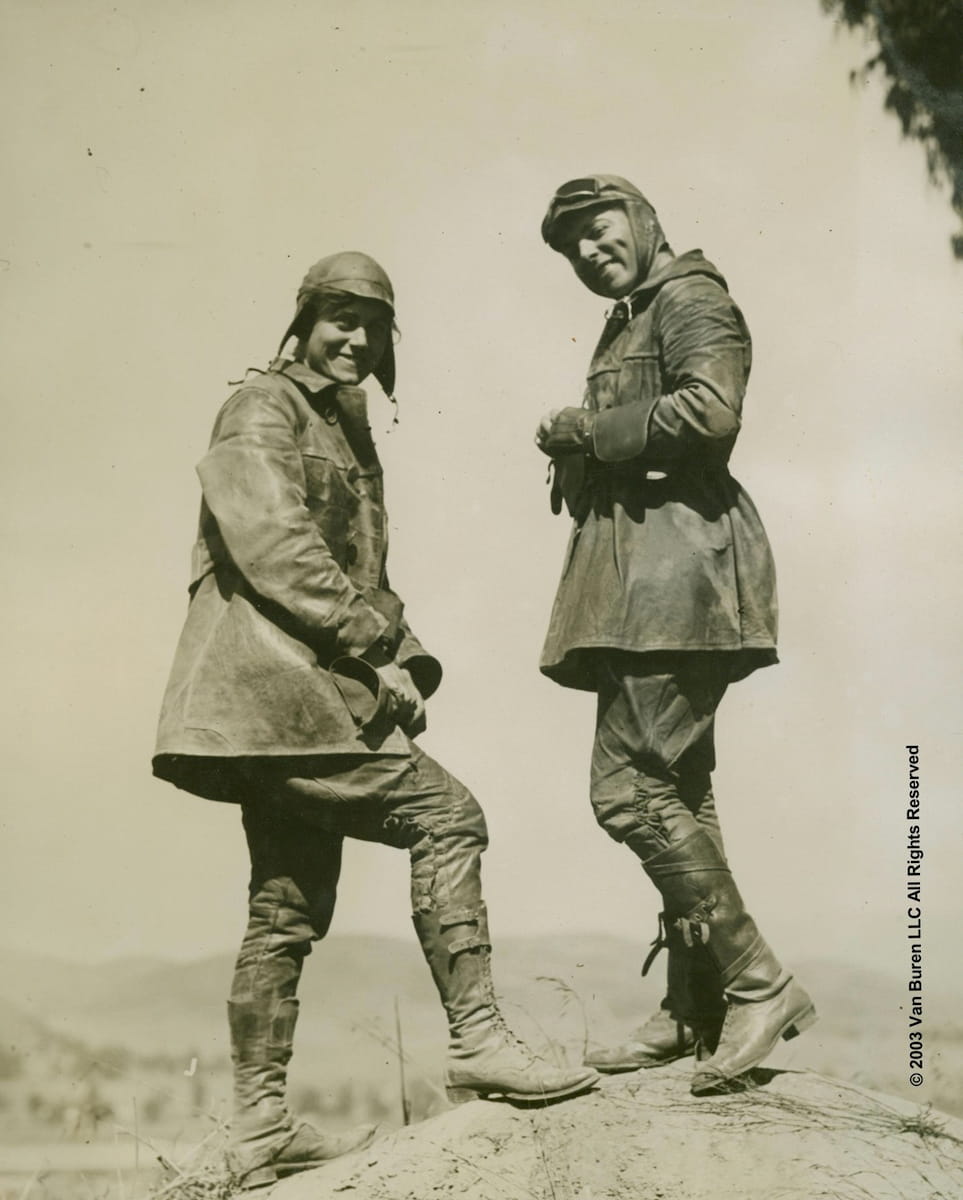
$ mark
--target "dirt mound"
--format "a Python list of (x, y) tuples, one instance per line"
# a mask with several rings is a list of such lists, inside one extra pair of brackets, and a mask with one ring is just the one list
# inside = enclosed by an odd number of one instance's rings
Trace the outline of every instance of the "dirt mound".
[(282, 1182), (271, 1192), (271, 1200), (424, 1200), (457, 1196), (461, 1200), (763, 1200), (832, 1198), (836, 1200), (924, 1200), (963, 1195), (963, 1123), (901, 1101), (800, 1071), (758, 1072), (759, 1087), (718, 1098), (695, 1099), (688, 1094), (689, 1063), (605, 1080), (598, 1092), (547, 1108), (522, 1110), (503, 1104), (475, 1101), (379, 1139), (367, 1150)]

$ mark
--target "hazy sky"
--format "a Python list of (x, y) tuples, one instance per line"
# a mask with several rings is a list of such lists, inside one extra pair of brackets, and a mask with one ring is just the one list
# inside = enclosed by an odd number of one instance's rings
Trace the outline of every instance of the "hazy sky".
[[(389, 492), (392, 579), (420, 636), (447, 668), (422, 744), (477, 792), (492, 828), (485, 874), (494, 933), (600, 929), (649, 941), (657, 899), (632, 856), (596, 829), (586, 797), (594, 702), (543, 680), (536, 667), (568, 529), (549, 513), (544, 461), (530, 439), (545, 408), (577, 402), (604, 307), (539, 240), (546, 198), (563, 179), (595, 170), (626, 174), (649, 195), (677, 252), (699, 246), (725, 273), (754, 333), (755, 365), (733, 469), (758, 504), (775, 549), (781, 597), (781, 664), (735, 687), (720, 710), (717, 791), (736, 875), (763, 928), (786, 956), (820, 954), (905, 971), (905, 743), (920, 743), (924, 783), (924, 911), (932, 971), (952, 980), (960, 840), (958, 474), (963, 377), (963, 271), (947, 248), (953, 222), (946, 195), (927, 185), (922, 149), (902, 141), (875, 82), (854, 89), (847, 76), (868, 54), (858, 37), (835, 29), (814, 0), (781, 3), (384, 0), (350, 3), (3, 1), (2, 72), (7, 208), (0, 251), (4, 378), (4, 782), (0, 883), (5, 943), (79, 957), (127, 953), (193, 956), (233, 948), (243, 928), (247, 863), (236, 810), (179, 793), (149, 776), (155, 719), (184, 610), (199, 491), (194, 472), (229, 380), (268, 360), (290, 316), (300, 275), (315, 258), (342, 248), (366, 249), (386, 265), (398, 292), (400, 427), (375, 386), (368, 389)], [(396, 851), (357, 845), (348, 854), (335, 930), (409, 934), (406, 859)]]

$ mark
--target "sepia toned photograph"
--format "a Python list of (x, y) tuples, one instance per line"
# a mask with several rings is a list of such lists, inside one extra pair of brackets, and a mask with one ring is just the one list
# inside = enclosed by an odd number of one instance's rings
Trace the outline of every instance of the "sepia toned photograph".
[(963, 974), (960, 965), (960, 449), (963, 427), (963, 13), (959, 0), (679, 0), (570, 0), (194, 0), (0, 0), (6, 215), (0, 261), (3, 342), (4, 778), (0, 823), (0, 1200), (433, 1200), (942, 1200), (963, 1193)]

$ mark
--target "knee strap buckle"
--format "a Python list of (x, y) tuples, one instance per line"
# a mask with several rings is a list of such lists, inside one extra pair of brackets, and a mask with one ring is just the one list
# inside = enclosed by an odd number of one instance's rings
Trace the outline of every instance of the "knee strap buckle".
[(654, 961), (662, 949), (668, 947), (667, 933), (664, 913), (658, 913), (658, 928), (657, 935), (650, 945), (650, 949), (643, 963), (640, 976), (645, 977)]

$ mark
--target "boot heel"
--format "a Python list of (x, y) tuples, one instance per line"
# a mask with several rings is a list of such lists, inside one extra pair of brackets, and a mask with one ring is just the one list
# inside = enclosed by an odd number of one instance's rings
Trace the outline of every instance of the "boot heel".
[(812, 1026), (815, 1022), (817, 1017), (814, 1005), (805, 1010), (784, 1032), (782, 1036), (784, 1040), (788, 1041), (794, 1038)]
[(447, 1097), (451, 1104), (458, 1105), (472, 1101), (480, 1098), (479, 1093), (469, 1088), (449, 1086), (445, 1088)]

